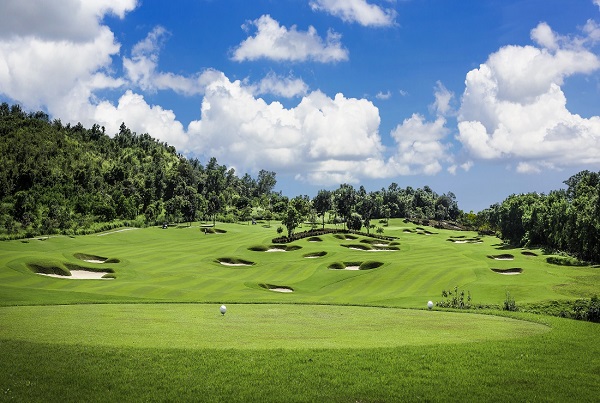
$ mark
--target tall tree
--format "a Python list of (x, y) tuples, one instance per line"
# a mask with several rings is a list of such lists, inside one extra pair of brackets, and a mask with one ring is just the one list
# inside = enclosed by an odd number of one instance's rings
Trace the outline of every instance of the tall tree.
[(327, 190), (319, 190), (319, 191), (312, 201), (313, 208), (317, 211), (318, 216), (322, 217), (322, 226), (324, 229), (325, 223), (325, 216), (329, 210), (331, 210), (333, 205), (332, 202), (332, 192)]
[(356, 191), (352, 185), (346, 184), (342, 184), (334, 193), (334, 206), (339, 215), (344, 219), (345, 225), (351, 214), (356, 203)]

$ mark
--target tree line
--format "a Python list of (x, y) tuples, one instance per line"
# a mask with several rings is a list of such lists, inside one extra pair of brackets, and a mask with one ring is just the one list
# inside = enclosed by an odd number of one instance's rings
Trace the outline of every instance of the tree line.
[(562, 251), (574, 256), (583, 261), (600, 262), (600, 173), (585, 170), (574, 175), (564, 182), (566, 189), (555, 190), (547, 194), (530, 193), (510, 196), (501, 203), (497, 203), (482, 211), (474, 219), (474, 224), (481, 228), (496, 231), (502, 239), (516, 246), (540, 246), (553, 251)]

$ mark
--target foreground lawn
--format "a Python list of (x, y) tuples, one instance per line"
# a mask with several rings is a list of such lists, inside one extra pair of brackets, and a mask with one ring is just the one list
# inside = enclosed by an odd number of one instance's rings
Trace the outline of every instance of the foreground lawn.
[[(501, 305), (508, 291), (518, 304), (575, 299), (600, 293), (599, 268), (550, 265), (541, 251), (506, 248), (496, 237), (478, 238), (477, 234), (422, 228), (394, 219), (384, 233), (397, 239), (384, 245), (365, 237), (324, 236), (296, 241), (285, 251), (273, 249), (274, 229), (257, 225), (217, 224), (218, 233), (206, 234), (198, 227), (131, 229), (81, 237), (60, 237), (0, 243), (0, 379), (0, 401), (305, 401), (597, 401), (600, 391), (599, 324), (526, 314), (487, 311), (483, 314), (424, 310), (427, 300), (441, 301), (441, 292), (458, 286), (472, 295), (474, 303)], [(46, 277), (33, 271), (100, 270), (113, 279), (87, 280)], [(225, 303), (229, 309), (224, 317), (217, 309)]]
[[(491, 402), (522, 401), (595, 402), (600, 394), (600, 350), (597, 343), (598, 327), (594, 324), (555, 318), (542, 318), (552, 329), (537, 335), (516, 339), (448, 344), (404, 345), (399, 347), (322, 349), (314, 348), (283, 349), (171, 348), (108, 347), (101, 343), (76, 345), (62, 343), (2, 340), (0, 346), (0, 399), (8, 401), (46, 402), (51, 401), (210, 401), (218, 402), (255, 401), (328, 401), (345, 402), (368, 401), (482, 401)], [(350, 335), (354, 330), (350, 327), (347, 331)], [(96, 341), (104, 336), (97, 334)]]
[(402, 346), (451, 344), (522, 338), (548, 332), (550, 328), (541, 324), (489, 315), (367, 307), (264, 304), (258, 305), (230, 305), (226, 316), (221, 316), (216, 306), (191, 304), (139, 304), (133, 305), (115, 304), (111, 305), (90, 305), (11, 307), (0, 308), (0, 323), (6, 324), (0, 330), (0, 339), (16, 340), (54, 344), (147, 348), (216, 349), (303, 349), (391, 347)]

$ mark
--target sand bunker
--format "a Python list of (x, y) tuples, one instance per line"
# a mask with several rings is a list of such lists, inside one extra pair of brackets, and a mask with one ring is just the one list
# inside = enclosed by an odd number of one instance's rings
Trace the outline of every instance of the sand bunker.
[(267, 252), (287, 252), (287, 250), (278, 248), (270, 248), (265, 251)]
[(517, 275), (522, 273), (524, 269), (520, 268), (515, 268), (503, 269), (491, 268), (492, 271), (499, 274), (506, 275)]
[(460, 244), (477, 243), (483, 243), (483, 241), (482, 240), (478, 238), (464, 239), (455, 239), (451, 238), (447, 240), (456, 244)]
[(286, 293), (292, 293), (294, 289), (282, 287), (275, 287), (273, 288), (269, 288), (270, 292), (271, 291)]
[(275, 285), (269, 284), (259, 284), (260, 286), (261, 287), (271, 291), (283, 293), (290, 293), (294, 292), (293, 288), (286, 286)]
[(76, 253), (75, 255), (74, 253), (74, 257), (87, 263), (100, 264), (107, 262), (108, 258), (100, 256), (80, 253)]
[(377, 268), (383, 265), (383, 262), (373, 261), (366, 261), (364, 262), (337, 262), (330, 265), (327, 269), (334, 270), (347, 270), (352, 271), (365, 270), (369, 270)]
[(509, 261), (514, 260), (514, 256), (510, 254), (503, 254), (499, 255), (489, 255), (488, 258), (496, 260)]
[(36, 273), (45, 276), (57, 278), (72, 279), (94, 279), (107, 280), (111, 280), (114, 278), (103, 278), (103, 276), (110, 273), (104, 272), (97, 272), (81, 270), (71, 270), (71, 276), (67, 276), (55, 274)]
[(348, 247), (348, 249), (360, 251), (371, 252), (394, 252), (398, 250), (399, 249), (391, 248), (381, 248), (383, 247), (375, 248), (371, 248), (373, 249), (368, 248), (352, 247)]
[(243, 263), (234, 263), (222, 261), (219, 262), (219, 263), (226, 266), (251, 266), (251, 264)]

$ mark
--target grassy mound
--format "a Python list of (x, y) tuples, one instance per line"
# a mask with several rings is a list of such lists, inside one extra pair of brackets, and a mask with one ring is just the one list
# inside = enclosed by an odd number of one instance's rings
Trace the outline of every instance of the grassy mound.
[(325, 251), (321, 251), (317, 252), (314, 252), (303, 255), (304, 258), (316, 258), (325, 256), (328, 253)]
[(534, 257), (538, 256), (537, 253), (536, 253), (529, 251), (525, 251), (521, 252), (523, 254), (521, 255), (527, 256)]
[(200, 229), (200, 231), (206, 234), (223, 234), (227, 233), (227, 231), (223, 229), (205, 226), (201, 226)]
[(335, 234), (334, 237), (338, 239), (345, 240), (353, 240), (358, 239), (358, 237), (354, 235), (350, 234)]
[(70, 276), (71, 274), (69, 270), (62, 263), (48, 260), (50, 261), (42, 261), (30, 262), (26, 264), (29, 269), (35, 273), (42, 274), (49, 274), (65, 276)]

